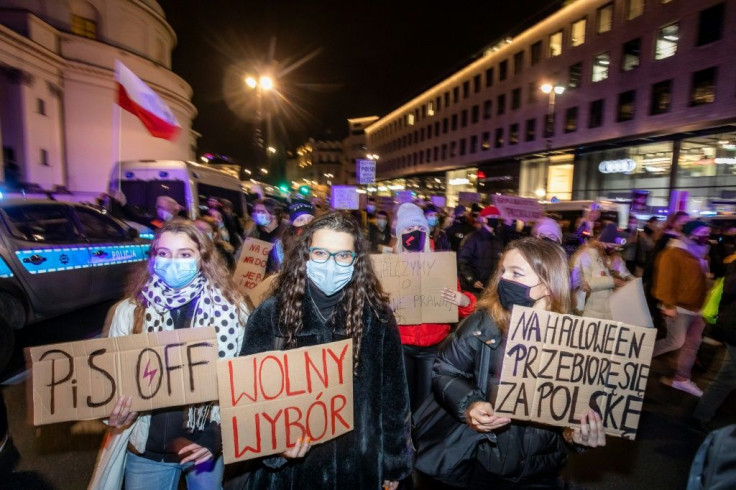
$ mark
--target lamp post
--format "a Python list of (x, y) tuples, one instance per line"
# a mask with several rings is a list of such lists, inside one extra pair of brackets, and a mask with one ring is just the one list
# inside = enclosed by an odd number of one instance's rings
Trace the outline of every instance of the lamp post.
[(554, 136), (555, 124), (555, 110), (556, 96), (564, 94), (565, 88), (563, 85), (557, 83), (553, 85), (549, 83), (543, 83), (540, 88), (542, 92), (548, 95), (548, 108), (546, 118), (545, 130), (546, 146), (546, 159), (544, 173), (544, 189), (537, 189), (536, 195), (541, 198), (546, 196), (548, 188), (548, 174), (551, 161), (550, 155), (551, 151), (552, 137)]
[[(255, 90), (257, 100), (256, 111), (256, 125), (254, 133), (254, 145), (257, 154), (258, 164), (262, 165), (266, 163), (265, 155), (266, 147), (262, 129), (263, 119), (263, 94), (274, 89), (274, 83), (272, 78), (266, 75), (262, 75), (257, 80), (254, 76), (246, 75), (244, 81), (249, 90)], [(266, 137), (270, 139), (271, 135), (271, 113), (267, 110), (266, 115), (267, 128), (266, 126)], [(272, 148), (269, 141), (268, 148)]]

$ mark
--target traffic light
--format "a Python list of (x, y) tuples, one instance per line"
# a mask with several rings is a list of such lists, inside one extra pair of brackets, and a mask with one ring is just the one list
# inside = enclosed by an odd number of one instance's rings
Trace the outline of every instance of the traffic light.
[(289, 186), (285, 184), (281, 184), (277, 187), (284, 193), (288, 193), (289, 191)]
[(299, 193), (302, 195), (307, 195), (310, 193), (310, 189), (309, 186), (304, 185), (299, 187)]

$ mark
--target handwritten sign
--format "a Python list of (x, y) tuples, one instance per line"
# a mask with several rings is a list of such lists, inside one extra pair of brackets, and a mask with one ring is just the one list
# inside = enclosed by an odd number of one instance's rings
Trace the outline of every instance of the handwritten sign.
[(217, 399), (217, 387), (214, 365), (219, 357), (214, 327), (184, 329), (58, 344), (31, 348), (34, 424), (39, 425), (67, 421), (94, 419), (109, 416), (119, 396), (123, 395), (132, 396), (132, 410), (139, 411), (211, 401)]
[(493, 197), (494, 204), (499, 210), (503, 218), (508, 219), (526, 221), (531, 221), (544, 217), (544, 212), (539, 202), (534, 199), (528, 198), (523, 198), (515, 196), (495, 195)]
[(423, 323), (453, 323), (458, 321), (458, 313), (457, 306), (444, 300), (441, 293), (443, 288), (457, 290), (457, 266), (454, 252), (433, 252), (429, 253), (377, 254), (370, 255), (377, 276), (383, 288), (389, 295), (392, 308), (399, 325), (413, 325)]
[(609, 302), (613, 320), (645, 327), (654, 327), (653, 320), (647, 304), (641, 277), (627, 281), (622, 287), (616, 289), (609, 298)]
[(277, 278), (279, 274), (272, 274), (263, 280), (258, 286), (251, 290), (247, 292), (247, 294), (253, 304), (254, 308), (259, 306), (262, 302), (270, 296), (271, 288), (274, 282)]
[(458, 202), (466, 204), (469, 203), (481, 203), (481, 198), (480, 193), (474, 192), (458, 192)]
[(241, 293), (247, 294), (258, 286), (263, 281), (268, 258), (274, 244), (252, 238), (247, 238), (242, 246), (240, 255), (233, 277), (234, 281)]
[(494, 405), (497, 414), (519, 420), (527, 420), (557, 426), (579, 426), (581, 416), (593, 408), (600, 414), (606, 434), (634, 440), (642, 408), (656, 333), (655, 329), (634, 326), (613, 321), (553, 313), (535, 309), (514, 306), (510, 323), (501, 379)]
[(285, 351), (273, 351), (217, 362), (220, 396), (220, 404), (224, 462), (229, 463), (281, 453), (294, 446), (299, 438), (311, 437), (312, 444), (322, 443), (335, 438), (353, 429), (353, 358), (352, 339)]
[(331, 207), (334, 209), (359, 209), (359, 196), (356, 186), (331, 186)]
[(400, 203), (409, 203), (413, 202), (413, 196), (412, 191), (408, 190), (403, 190), (405, 191), (397, 191), (396, 196), (396, 200)]
[(356, 167), (358, 182), (360, 184), (371, 184), (375, 183), (376, 173), (376, 161), (368, 159), (356, 159)]
[(431, 203), (435, 206), (440, 209), (442, 209), (446, 207), (446, 197), (442, 195), (432, 195), (430, 199), (431, 199)]

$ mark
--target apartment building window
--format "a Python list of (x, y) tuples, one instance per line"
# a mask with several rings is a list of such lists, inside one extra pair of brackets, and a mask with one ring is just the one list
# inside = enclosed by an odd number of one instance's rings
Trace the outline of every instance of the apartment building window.
[(481, 88), (481, 74), (476, 74), (473, 79), (474, 93), (476, 93), (480, 92)]
[(559, 55), (562, 53), (563, 31), (559, 31), (554, 33), (549, 36), (549, 57), (554, 57)]
[(585, 40), (586, 27), (587, 23), (587, 19), (585, 17), (571, 24), (571, 36), (570, 43), (572, 47), (578, 46), (584, 44)]
[(408, 136), (408, 145), (412, 145), (413, 144), (413, 140), (414, 136), (413, 133), (409, 133)]
[(46, 115), (46, 112), (45, 103), (44, 99), (38, 98), (37, 101), (37, 111), (39, 115)]
[(450, 92), (448, 91), (446, 91), (444, 95), (444, 107), (447, 109), (449, 107), (450, 103)]
[(495, 134), (494, 144), (495, 148), (500, 148), (503, 146), (504, 142), (504, 136), (503, 134), (504, 132), (502, 127), (500, 127), (496, 129)]
[(538, 86), (537, 82), (534, 81), (530, 82), (529, 81), (527, 95), (528, 93), (527, 101), (530, 105), (536, 102), (537, 98), (537, 94), (540, 90), (539, 86)]
[(430, 100), (427, 104), (426, 108), (426, 112), (428, 116), (433, 116), (435, 112), (434, 109), (434, 103), (431, 101)]
[(631, 90), (629, 91), (623, 92), (618, 95), (618, 100), (616, 122), (622, 122), (633, 120), (635, 115), (636, 90)]
[(568, 72), (568, 90), (573, 90), (581, 87), (582, 81), (582, 73), (583, 65), (581, 61), (570, 66)]
[(597, 128), (602, 126), (604, 117), (604, 99), (599, 99), (591, 102), (589, 106), (588, 128)]
[(483, 132), (482, 135), (481, 147), (482, 151), (486, 151), (490, 149), (490, 132)]
[(640, 63), (641, 47), (641, 38), (637, 38), (623, 44), (623, 50), (621, 64), (621, 70), (625, 72), (630, 71), (638, 67)]
[(596, 24), (596, 33), (601, 34), (609, 31), (612, 29), (613, 17), (613, 3), (611, 2), (597, 9)]
[(438, 160), (439, 154), (439, 148), (438, 146), (434, 146), (433, 151), (433, 160), (436, 161)]
[(515, 54), (514, 55), (514, 75), (517, 75), (521, 73), (523, 68), (524, 51), (520, 51)]
[(455, 86), (452, 91), (453, 97), (453, 103), (458, 103), (459, 99), (459, 87)]
[(44, 166), (50, 166), (49, 162), (49, 158), (48, 151), (45, 149), (41, 149), (40, 152), (40, 164)]
[(576, 131), (578, 123), (578, 107), (571, 107), (566, 110), (565, 115), (564, 133), (571, 133)]
[(655, 48), (655, 59), (658, 60), (664, 59), (675, 55), (676, 54), (679, 37), (679, 23), (673, 23), (658, 30)]
[(650, 115), (656, 115), (666, 113), (670, 111), (671, 103), (672, 80), (665, 80), (652, 85), (651, 96)]
[(690, 105), (693, 106), (702, 105), (712, 103), (715, 101), (715, 94), (717, 70), (716, 67), (711, 67), (700, 71), (694, 72), (692, 78), (692, 86), (690, 98)]
[(425, 128), (421, 128), (420, 131), (420, 140), (422, 143), (425, 139)]
[(442, 160), (446, 160), (447, 156), (447, 144), (442, 144), (441, 151), (441, 158)]
[(484, 100), (483, 113), (483, 119), (486, 120), (491, 118), (492, 116), (492, 100), (486, 100), (485, 102)]
[(530, 63), (532, 67), (537, 64), (541, 61), (542, 55), (542, 41), (540, 40), (531, 45), (530, 52)]
[(628, 0), (627, 20), (631, 20), (636, 18), (642, 15), (644, 11), (644, 0)]
[(486, 81), (486, 87), (489, 87), (493, 85), (494, 73), (494, 69), (492, 66), (491, 68), (487, 68), (485, 73)]
[(467, 127), (468, 121), (468, 111), (467, 109), (463, 109), (461, 115), (461, 127), (463, 128)]
[(442, 133), (445, 134), (449, 131), (448, 130), (449, 121), (447, 117), (445, 118), (443, 118), (442, 125)]
[(442, 106), (441, 101), (441, 97), (439, 96), (437, 96), (435, 100), (436, 110), (439, 111), (441, 110)]
[(432, 137), (432, 124), (429, 124), (426, 128), (427, 139), (431, 139)]
[(521, 105), (521, 88), (517, 88), (512, 90), (511, 97), (511, 109), (514, 110), (519, 109)]
[(464, 156), (466, 154), (467, 148), (467, 142), (466, 138), (463, 138), (460, 140), (459, 151), (460, 156)]
[(499, 81), (503, 81), (506, 80), (508, 73), (508, 60), (505, 60), (499, 63)]
[(519, 125), (518, 123), (514, 123), (509, 126), (509, 143), (510, 145), (514, 145), (518, 144), (519, 140)]
[(499, 94), (497, 98), (497, 115), (501, 115), (505, 113), (506, 103), (506, 95), (504, 94)]
[(452, 141), (450, 144), (450, 158), (452, 158), (456, 156), (457, 152), (457, 143), (456, 141)]
[(478, 122), (479, 120), (479, 115), (480, 109), (479, 105), (475, 105), (472, 107), (471, 118), (471, 122), (474, 124)]
[(465, 98), (469, 97), (470, 91), (470, 81), (464, 81), (463, 84), (463, 98)]
[(426, 105), (422, 105), (421, 108), (421, 118), (423, 119), (427, 117), (427, 109)]
[(435, 136), (439, 137), (440, 133), (440, 123), (438, 120), (434, 125), (434, 132)]
[(407, 114), (406, 118), (406, 122), (407, 126), (411, 126), (414, 125), (415, 119), (415, 118), (414, 114)]
[(610, 59), (610, 52), (605, 52), (599, 54), (595, 56), (593, 61), (592, 82), (598, 82), (607, 79), (609, 75)]
[(456, 131), (458, 126), (458, 116), (457, 114), (453, 114), (451, 117), (451, 129), (452, 131)]
[(717, 41), (722, 38), (723, 26), (723, 22), (725, 15), (725, 11), (724, 2), (703, 10), (699, 13), (698, 32), (696, 46), (702, 46)]
[(428, 164), (431, 160), (431, 149), (427, 148), (425, 151), (425, 160)]
[(469, 153), (473, 154), (477, 152), (478, 148), (478, 136), (476, 135), (472, 135), (470, 139)]
[(81, 36), (92, 39), (96, 39), (97, 24), (94, 20), (86, 18), (73, 14), (71, 16), (71, 29), (72, 33)]
[(532, 118), (527, 120), (525, 126), (525, 141), (529, 142), (535, 140), (536, 132), (536, 118)]

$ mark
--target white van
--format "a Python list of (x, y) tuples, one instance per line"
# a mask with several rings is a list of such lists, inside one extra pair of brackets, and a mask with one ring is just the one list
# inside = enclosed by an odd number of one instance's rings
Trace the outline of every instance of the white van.
[(121, 167), (114, 165), (110, 180), (110, 190), (117, 190), (120, 178), (120, 188), (125, 195), (128, 203), (136, 208), (139, 213), (156, 217), (156, 198), (163, 195), (171, 197), (185, 207), (188, 217), (195, 220), (202, 211), (207, 209), (207, 202), (208, 197), (224, 198), (233, 203), (234, 212), (243, 219), (247, 214), (241, 183), (236, 177), (226, 172), (193, 162), (172, 160), (139, 160), (120, 162)]

